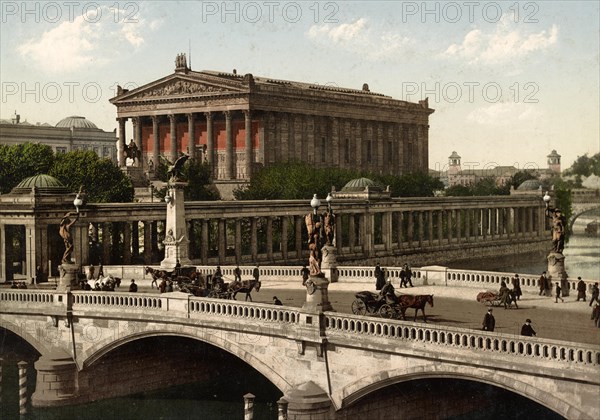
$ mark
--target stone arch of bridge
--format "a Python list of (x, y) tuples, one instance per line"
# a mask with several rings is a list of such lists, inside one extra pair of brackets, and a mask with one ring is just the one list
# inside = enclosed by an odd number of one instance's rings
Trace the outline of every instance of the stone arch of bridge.
[[(53, 337), (49, 334), (45, 336), (50, 342), (48, 344), (44, 344), (44, 342), (28, 332), (27, 329), (20, 326), (14, 323), (5, 320), (0, 317), (0, 328), (2, 328), (12, 332), (33, 347), (36, 351), (42, 355), (49, 354), (51, 350), (51, 342), (57, 337)], [(40, 331), (36, 329), (36, 333), (40, 334)]]
[(80, 353), (77, 361), (78, 369), (80, 370), (91, 368), (93, 364), (112, 351), (125, 344), (134, 341), (146, 338), (164, 336), (187, 338), (201, 341), (212, 345), (237, 357), (255, 369), (273, 383), (277, 388), (283, 392), (287, 391), (292, 386), (286, 379), (270, 367), (266, 362), (250, 352), (244, 349), (237, 343), (233, 340), (228, 340), (213, 332), (208, 332), (203, 328), (195, 328), (184, 331), (171, 331), (167, 329), (162, 329), (149, 331), (137, 332), (121, 337), (117, 340), (108, 338), (99, 342)]
[(591, 212), (600, 210), (600, 205), (594, 204), (596, 205), (578, 207), (580, 206), (573, 206), (573, 213), (569, 221), (569, 232), (572, 232), (573, 227), (575, 222), (579, 217)]
[(460, 379), (483, 383), (501, 388), (525, 397), (567, 418), (585, 418), (584, 414), (568, 400), (564, 400), (547, 389), (542, 389), (500, 372), (491, 370), (487, 376), (476, 376), (470, 367), (437, 363), (433, 362), (429, 367), (418, 366), (406, 369), (402, 368), (384, 372), (380, 372), (360, 379), (344, 387), (341, 392), (341, 407), (347, 407), (362, 398), (378, 390), (394, 384), (421, 379)]

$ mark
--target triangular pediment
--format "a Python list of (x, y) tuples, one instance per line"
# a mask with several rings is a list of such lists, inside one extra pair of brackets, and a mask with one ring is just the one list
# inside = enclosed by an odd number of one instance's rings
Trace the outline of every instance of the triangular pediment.
[(143, 100), (159, 98), (161, 99), (179, 97), (200, 96), (205, 95), (229, 93), (238, 93), (247, 90), (238, 83), (218, 80), (205, 80), (211, 77), (201, 77), (190, 75), (183, 75), (175, 74), (159, 80), (152, 82), (130, 91), (122, 91), (118, 92), (117, 96), (111, 100), (112, 103), (127, 102), (134, 100)]

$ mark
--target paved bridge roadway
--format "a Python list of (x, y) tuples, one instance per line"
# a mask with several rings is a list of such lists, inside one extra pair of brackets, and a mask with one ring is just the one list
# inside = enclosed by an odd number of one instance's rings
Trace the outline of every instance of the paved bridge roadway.
[[(192, 297), (181, 293), (157, 294), (137, 294), (106, 292), (73, 292), (26, 290), (1, 290), (0, 295), (0, 326), (15, 333), (34, 347), (42, 355), (36, 363), (37, 382), (32, 401), (38, 407), (90, 401), (95, 366), (113, 350), (130, 342), (148, 337), (165, 336), (186, 337), (211, 344), (236, 356), (256, 369), (292, 399), (301, 389), (319, 390), (335, 410), (347, 407), (362, 397), (394, 383), (426, 378), (455, 378), (490, 384), (527, 397), (569, 419), (600, 419), (600, 346), (433, 325), (328, 312), (314, 313), (291, 307)], [(93, 389), (94, 394), (102, 395), (102, 389)]]

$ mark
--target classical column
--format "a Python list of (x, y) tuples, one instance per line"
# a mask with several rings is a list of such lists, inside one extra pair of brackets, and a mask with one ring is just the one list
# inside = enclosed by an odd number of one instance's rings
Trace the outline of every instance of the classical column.
[(407, 244), (409, 247), (412, 246), (414, 229), (414, 216), (412, 211), (408, 211), (408, 220), (407, 225), (408, 223), (407, 230)]
[(258, 254), (258, 238), (257, 225), (257, 221), (256, 217), (252, 217), (250, 220), (251, 224), (251, 251), (252, 259), (255, 263), (256, 262)]
[(296, 257), (299, 259), (303, 258), (302, 257), (302, 231), (304, 227), (304, 218), (301, 216), (296, 216), (294, 217), (295, 221), (295, 241)]
[(404, 241), (403, 224), (404, 226), (404, 212), (400, 211), (397, 214), (398, 235), (397, 242), (398, 240), (398, 247), (401, 249)]
[(135, 221), (131, 223), (131, 235), (132, 237), (131, 244), (132, 257), (135, 261), (139, 255), (139, 228), (138, 221)]
[(273, 220), (272, 216), (267, 216), (266, 221), (266, 241), (267, 253), (267, 257), (271, 262), (273, 259)]
[(455, 235), (457, 240), (457, 244), (461, 242), (462, 233), (461, 224), (462, 223), (461, 218), (461, 210), (457, 209), (455, 213), (456, 219), (456, 231)]
[(201, 248), (200, 252), (201, 260), (202, 264), (206, 265), (208, 262), (209, 237), (209, 222), (206, 218), (201, 221)]
[(204, 113), (206, 118), (207, 130), (207, 152), (206, 159), (210, 166), (212, 171), (211, 172), (213, 177), (216, 178), (217, 174), (216, 169), (217, 165), (215, 161), (215, 150), (213, 128), (213, 113), (209, 112)]
[(437, 225), (437, 242), (440, 246), (443, 242), (443, 210), (438, 210), (436, 211)]
[(232, 118), (232, 111), (226, 111), (224, 112), (226, 124), (226, 142), (225, 165), (225, 174), (224, 179), (230, 180), (235, 178), (234, 167), (234, 146), (233, 141)]
[(131, 232), (131, 223), (127, 221), (122, 223), (123, 229), (123, 264), (130, 264), (132, 255), (131, 250), (131, 241), (132, 237)]
[(112, 261), (110, 256), (111, 254), (111, 223), (107, 222), (102, 223), (102, 250), (103, 252), (102, 261), (101, 261), (103, 265), (109, 265)]
[(153, 166), (156, 171), (160, 162), (160, 141), (159, 134), (160, 136), (159, 129), (159, 116), (152, 116), (153, 134)]
[(170, 114), (168, 116), (170, 123), (170, 156), (171, 162), (175, 162), (178, 157), (178, 146), (177, 142), (176, 123), (176, 119), (177, 121), (176, 115)]
[(527, 230), (528, 236), (533, 236), (534, 231), (533, 214), (533, 208), (531, 207), (527, 207), (527, 212), (528, 228)]
[(193, 113), (187, 113), (188, 125), (188, 154), (190, 159), (195, 159), (196, 157), (195, 131), (195, 119)]
[(236, 263), (240, 263), (241, 262), (242, 254), (242, 238), (241, 219), (235, 219), (235, 245)]
[(328, 163), (336, 167), (339, 167), (340, 157), (340, 147), (339, 124), (339, 119), (336, 117), (332, 117), (330, 121), (331, 121), (331, 151), (330, 155), (331, 159), (328, 159)]
[(143, 157), (142, 148), (142, 143), (141, 139), (142, 135), (141, 133), (142, 129), (141, 124), (141, 118), (139, 117), (132, 118), (133, 130), (133, 139), (139, 153), (139, 157), (140, 158), (136, 157), (134, 166), (141, 167), (143, 166), (143, 162), (142, 155)]
[(349, 243), (349, 248), (350, 252), (353, 252), (356, 244), (356, 238), (355, 215), (352, 213), (348, 215), (349, 237), (348, 241)]
[(253, 156), (252, 133), (252, 118), (250, 110), (244, 110), (245, 124), (245, 173), (246, 171), (245, 177), (248, 181), (252, 177)]
[(226, 219), (218, 219), (218, 259), (220, 265), (226, 261)]
[(286, 216), (282, 216), (281, 218), (280, 216), (281, 232), (281, 244), (282, 258), (287, 261), (288, 255), (288, 246), (287, 242), (288, 230), (288, 217)]
[(119, 127), (119, 141), (117, 153), (119, 166), (121, 167), (125, 166), (125, 160), (124, 153), (126, 145), (126, 124), (127, 118), (117, 118), (118, 123)]
[(392, 212), (385, 212), (382, 216), (382, 230), (384, 246), (387, 251), (391, 250), (392, 246)]
[(433, 212), (434, 211), (431, 210), (427, 211), (428, 233), (428, 240), (429, 246), (433, 246), (433, 239), (434, 235), (433, 228)]
[(471, 216), (472, 210), (468, 208), (465, 211), (465, 239), (468, 243), (470, 241), (471, 229), (471, 223), (472, 225)]
[(151, 241), (152, 237), (151, 232), (152, 234), (152, 222), (144, 221), (144, 254), (143, 252), (144, 260), (144, 264), (151, 264), (152, 260), (152, 243)]
[(418, 227), (418, 242), (419, 248), (423, 248), (424, 230), (423, 211), (418, 211), (417, 215)]
[(452, 230), (453, 218), (453, 210), (447, 210), (446, 215), (447, 213), (447, 236), (448, 244), (452, 244), (453, 234)]

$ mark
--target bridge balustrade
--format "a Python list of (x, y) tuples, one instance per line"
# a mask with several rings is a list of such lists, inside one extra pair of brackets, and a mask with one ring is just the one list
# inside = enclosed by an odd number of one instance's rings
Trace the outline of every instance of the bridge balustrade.
[(292, 324), (297, 324), (299, 321), (299, 311), (291, 308), (281, 307), (275, 307), (272, 305), (247, 303), (243, 302), (236, 303), (217, 299), (194, 298), (190, 300), (189, 307), (190, 315), (195, 314), (202, 314), (223, 316), (233, 318), (238, 318)]
[(566, 363), (570, 365), (600, 366), (600, 351), (597, 346), (587, 346), (583, 344), (571, 344), (545, 339), (514, 336), (507, 334), (478, 332), (449, 327), (432, 327), (417, 325), (410, 322), (390, 320), (377, 320), (356, 316), (327, 313), (325, 317), (325, 326), (328, 337), (334, 337), (342, 333), (354, 337), (364, 335), (389, 339), (424, 342), (447, 347), (457, 347), (467, 350), (490, 351), (511, 356), (518, 356), (529, 357), (548, 361)]
[(107, 292), (72, 292), (74, 310), (79, 306), (100, 308), (104, 309), (117, 307), (121, 307), (139, 309), (154, 309), (159, 310), (163, 309), (162, 297), (148, 295), (139, 295), (123, 293)]
[(52, 291), (26, 291), (22, 290), (18, 291), (10, 290), (12, 291), (4, 291), (0, 292), (0, 302), (20, 302), (43, 303), (53, 303), (56, 292)]

